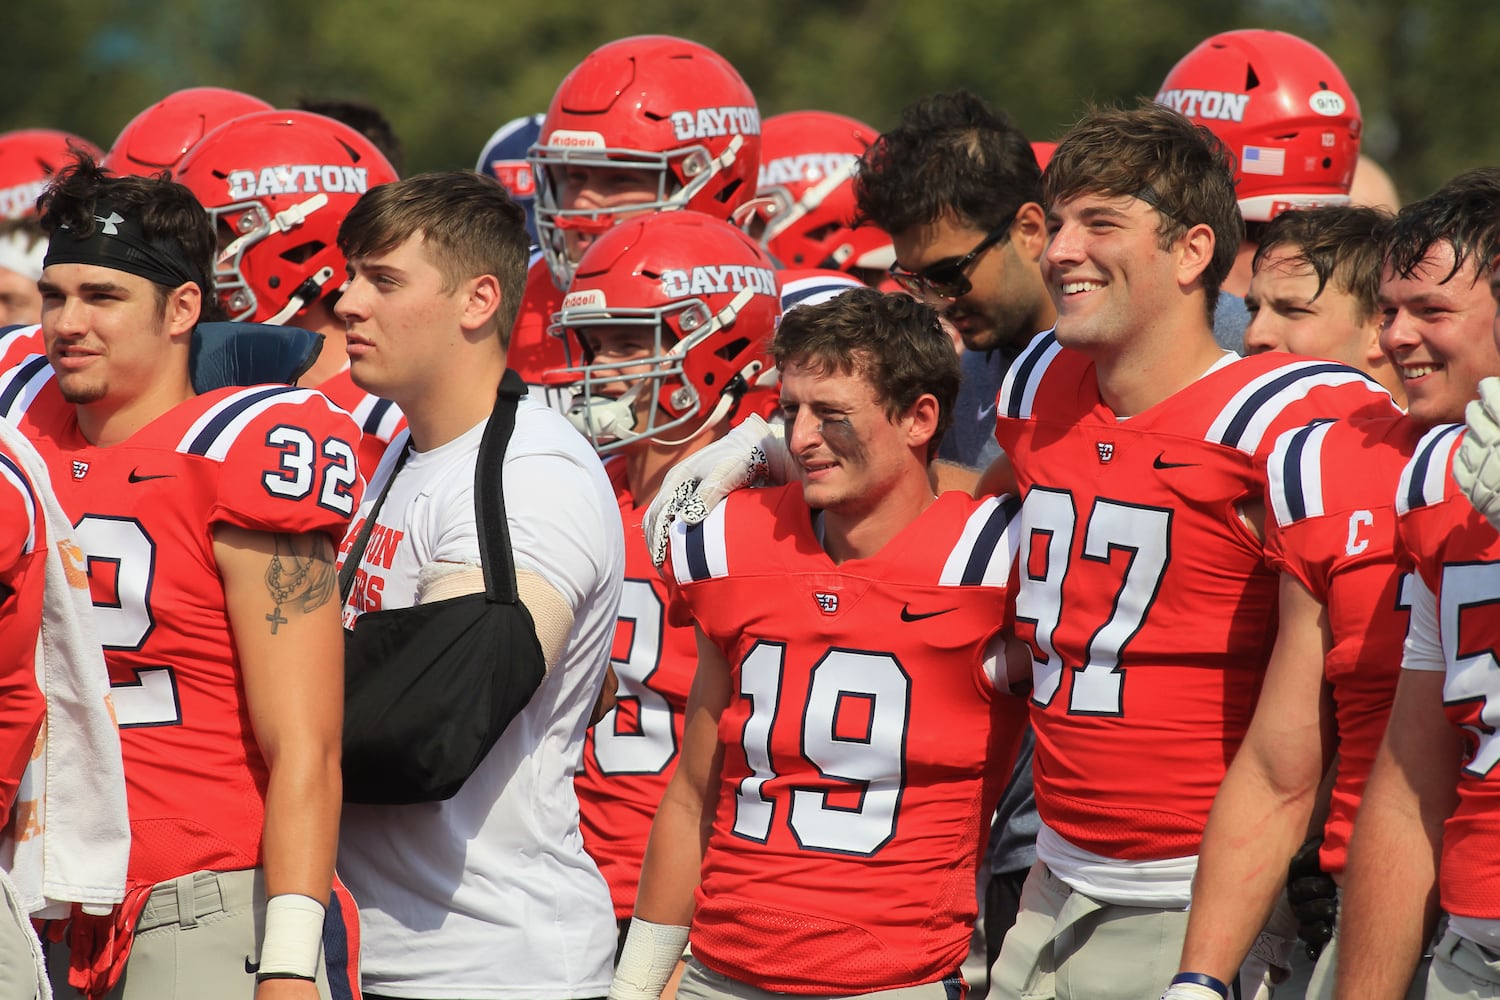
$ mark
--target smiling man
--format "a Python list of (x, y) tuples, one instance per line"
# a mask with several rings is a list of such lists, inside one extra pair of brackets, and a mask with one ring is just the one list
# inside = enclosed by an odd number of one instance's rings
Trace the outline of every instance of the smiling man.
[[(1324, 417), (1368, 409), (1391, 412), (1389, 395), (1344, 365), (1274, 355), (1240, 358), (1216, 346), (1211, 326), (1213, 306), (1244, 231), (1222, 143), (1166, 107), (1149, 104), (1134, 110), (1093, 110), (1060, 141), (1044, 180), (1048, 240), (1041, 270), (1059, 311), (1055, 334), (1037, 338), (1017, 360), (1000, 393), (997, 433), (1024, 492), (1016, 632), (1032, 654), (1036, 797), (1043, 825), (1016, 924), (1004, 942), (994, 976), (1005, 996), (1153, 996), (1176, 970), (1198, 847), (1213, 796), (1243, 735), (1269, 652), (1277, 589), (1259, 538), (1266, 459), (1278, 432)], [(1245, 995), (1254, 995), (1265, 967), (1248, 971)]]
[(933, 310), (904, 296), (857, 287), (825, 303), (789, 310), (772, 341), (797, 483), (734, 493), (698, 527), (675, 526), (667, 577), (674, 623), (697, 625), (698, 667), (688, 705), (680, 759), (653, 825), (634, 918), (610, 994), (619, 999), (658, 996), (686, 941), (693, 947), (678, 997), (765, 998), (786, 993), (825, 997), (891, 993), (907, 999), (955, 997), (976, 911), (973, 885), (982, 832), (1019, 741), (1024, 705), (1010, 695), (1001, 644), (1014, 545), (1010, 498), (979, 501), (959, 492), (932, 495), (926, 467), (958, 386), (958, 362)]

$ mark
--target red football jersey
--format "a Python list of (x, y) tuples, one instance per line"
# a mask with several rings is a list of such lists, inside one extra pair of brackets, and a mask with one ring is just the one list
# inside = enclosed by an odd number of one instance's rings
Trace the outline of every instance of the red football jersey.
[(633, 914), (642, 861), (654, 816), (675, 766), (682, 735), (684, 710), (698, 661), (693, 628), (667, 623), (668, 588), (650, 558), (641, 524), (646, 507), (637, 507), (626, 480), (624, 459), (615, 457), (604, 464), (616, 493), (625, 529), (626, 573), (611, 663), (618, 680), (617, 706), (587, 732), (582, 769), (575, 781), (584, 843), (609, 885), (617, 919)]
[(965, 955), (975, 914), (974, 872), (998, 793), (1008, 777), (1025, 721), (1024, 701), (996, 691), (983, 661), (1003, 627), (1014, 551), (1014, 501), (946, 493), (874, 557), (835, 564), (823, 551), (799, 485), (733, 493), (700, 527), (674, 532), (669, 572), (674, 622), (692, 616), (730, 663), (734, 693), (720, 720), (720, 792), (702, 870), (690, 938), (694, 955), (708, 967), (759, 988), (790, 993), (859, 993), (936, 981), (955, 971)]
[(1402, 476), (1397, 497), (1400, 566), (1417, 573), (1436, 599), (1445, 674), (1443, 694), (1446, 716), (1463, 737), (1466, 752), (1458, 781), (1458, 805), (1444, 827), (1440, 868), (1441, 909), (1454, 916), (1489, 920), (1500, 919), (1500, 768), (1500, 616), (1500, 537), (1459, 491), (1451, 476), (1452, 455), (1462, 437), (1463, 425), (1437, 427), (1426, 433)]
[(1146, 412), (1121, 420), (1101, 402), (1094, 365), (1079, 353), (1062, 349), (1051, 333), (1037, 337), (1011, 366), (998, 395), (997, 439), (1012, 461), (1024, 496), (1016, 633), (1031, 645), (1033, 662), (1034, 779), (1039, 813), (1046, 823), (1074, 846), (1105, 857), (1138, 862), (1196, 855), (1212, 800), (1247, 729), (1274, 636), (1277, 577), (1265, 564), (1262, 546), (1240, 515), (1242, 507), (1263, 501), (1266, 459), (1279, 433), (1323, 417), (1396, 412), (1386, 392), (1352, 368), (1270, 353), (1226, 361)]
[(120, 729), (133, 841), (127, 877), (131, 885), (151, 884), (202, 869), (233, 870), (259, 865), (267, 770), (251, 728), (213, 546), (213, 527), (220, 523), (269, 532), (325, 532), (337, 544), (360, 497), (354, 449), (358, 431), (348, 416), (315, 391), (281, 386), (221, 389), (177, 405), (122, 443), (106, 448), (91, 447), (79, 432), (75, 411), (49, 379), (22, 410), (7, 413), (39, 448), (85, 556)]
[(513, 326), (506, 359), (507, 367), (516, 371), (527, 384), (543, 384), (543, 373), (567, 366), (567, 359), (562, 340), (547, 333), (553, 314), (560, 310), (564, 293), (556, 287), (546, 261), (539, 258), (528, 270), (526, 285), (517, 318)]
[(317, 390), (346, 412), (352, 416), (361, 433), (357, 451), (358, 467), (362, 476), (367, 478), (372, 475), (391, 440), (406, 427), (406, 421), (398, 406), (393, 402), (374, 395), (355, 385), (347, 367), (317, 386)]
[(1389, 715), (1398, 677), (1409, 612), (1395, 558), (1396, 485), (1423, 432), (1412, 420), (1400, 415), (1374, 419), (1321, 422), (1282, 435), (1268, 463), (1266, 554), (1272, 568), (1297, 578), (1326, 609), (1333, 643), (1324, 662), (1324, 674), (1332, 692), (1338, 736), (1339, 761), (1320, 857), (1324, 872), (1343, 872), (1353, 821)]
[(40, 326), (34, 325), (16, 326), (0, 330), (0, 372), (4, 372), (12, 368), (28, 356), (45, 354), (45, 347)]
[(44, 601), (44, 563), (48, 544), (45, 517), (35, 485), (14, 455), (0, 443), (0, 826), (7, 824), (23, 772), (30, 759), (45, 713), (45, 700), (36, 682), (35, 657)]

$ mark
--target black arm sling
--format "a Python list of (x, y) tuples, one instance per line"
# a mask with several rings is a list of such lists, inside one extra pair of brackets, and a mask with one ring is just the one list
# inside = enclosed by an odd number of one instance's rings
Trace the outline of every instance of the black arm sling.
[[(489, 752), (511, 720), (522, 710), (544, 679), (545, 661), (530, 614), (519, 599), (502, 489), (502, 461), (514, 427), (517, 402), (527, 389), (515, 372), (506, 371), (482, 437), (475, 469), (474, 501), (485, 591), (417, 606), (362, 613), (345, 635), (345, 706), (343, 752), (343, 799), (356, 804), (406, 804), (452, 798)], [(380, 509), (411, 448), (408, 443), (346, 557), (339, 579), (341, 600), (346, 601)]]

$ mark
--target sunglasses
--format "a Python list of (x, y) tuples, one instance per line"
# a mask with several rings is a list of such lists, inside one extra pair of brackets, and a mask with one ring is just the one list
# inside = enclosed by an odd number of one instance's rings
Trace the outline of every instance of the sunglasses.
[(984, 252), (1008, 234), (1017, 213), (1013, 213), (1004, 223), (991, 231), (968, 253), (960, 258), (941, 261), (917, 271), (906, 270), (893, 261), (889, 268), (889, 276), (907, 292), (917, 298), (940, 298), (954, 300), (966, 295), (973, 287), (967, 273)]

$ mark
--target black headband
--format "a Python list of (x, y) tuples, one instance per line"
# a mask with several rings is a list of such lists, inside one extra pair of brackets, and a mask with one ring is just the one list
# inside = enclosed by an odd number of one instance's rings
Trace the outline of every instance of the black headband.
[(94, 219), (97, 224), (91, 233), (81, 236), (67, 226), (60, 226), (51, 235), (43, 266), (68, 263), (96, 265), (137, 275), (158, 284), (173, 288), (189, 282), (199, 285), (203, 292), (201, 278), (190, 264), (181, 245), (174, 240), (148, 240), (137, 218), (127, 218), (107, 204), (96, 205)]

